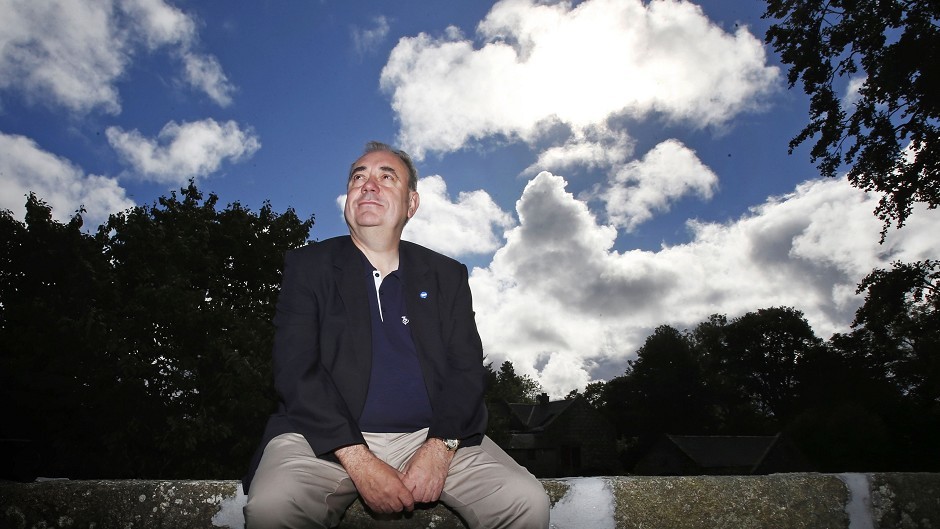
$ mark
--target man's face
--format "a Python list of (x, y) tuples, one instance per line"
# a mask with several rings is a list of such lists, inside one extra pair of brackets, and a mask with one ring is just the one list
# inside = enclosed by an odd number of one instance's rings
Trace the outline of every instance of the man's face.
[(355, 231), (360, 228), (382, 226), (396, 229), (400, 235), (405, 223), (415, 212), (418, 206), (418, 194), (408, 189), (408, 169), (394, 153), (383, 151), (376, 151), (364, 155), (353, 164), (348, 183), (344, 214), (351, 230)]

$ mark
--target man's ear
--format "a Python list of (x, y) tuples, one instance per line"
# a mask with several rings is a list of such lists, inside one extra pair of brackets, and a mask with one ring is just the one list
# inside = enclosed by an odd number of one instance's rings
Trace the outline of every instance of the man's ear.
[(417, 210), (420, 202), (419, 194), (415, 191), (409, 191), (409, 201), (408, 205), (407, 218), (413, 217)]

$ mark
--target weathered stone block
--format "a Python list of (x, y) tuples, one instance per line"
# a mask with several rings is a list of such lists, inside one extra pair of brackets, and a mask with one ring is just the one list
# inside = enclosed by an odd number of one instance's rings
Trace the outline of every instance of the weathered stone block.
[(940, 527), (940, 481), (937, 474), (917, 473), (879, 473), (871, 475), (870, 482), (872, 515), (875, 527), (897, 529), (935, 529)]
[(781, 528), (849, 528), (849, 520), (845, 509), (847, 493), (845, 484), (837, 477), (817, 474), (781, 474), (768, 476), (720, 476), (622, 478), (615, 481), (616, 515), (617, 527), (627, 528), (662, 529), (708, 528), (713, 529)]
[[(638, 477), (571, 478), (541, 481), (552, 501), (551, 521), (553, 528), (628, 529), (730, 529), (769, 528), (894, 529), (940, 528), (940, 474), (894, 473), (829, 475), (808, 473), (755, 476)], [(238, 481), (156, 481), (134, 480), (70, 481), (64, 480), (33, 483), (0, 482), (0, 529), (66, 528), (101, 529), (198, 529), (220, 527), (243, 529), (244, 523), (242, 511), (246, 499)], [(465, 527), (457, 516), (441, 504), (401, 516), (379, 517), (369, 514), (358, 501), (347, 511), (340, 528), (353, 529), (369, 527), (459, 529)]]

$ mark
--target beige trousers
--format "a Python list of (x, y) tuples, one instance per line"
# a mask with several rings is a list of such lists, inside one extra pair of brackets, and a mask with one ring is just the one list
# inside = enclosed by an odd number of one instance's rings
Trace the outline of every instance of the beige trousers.
[[(316, 458), (303, 436), (294, 432), (273, 438), (266, 447), (248, 494), (248, 502), (244, 509), (247, 529), (300, 528), (332, 527), (338, 524), (347, 507), (357, 498), (357, 492), (350, 478), (341, 465)], [(481, 445), (460, 448), (453, 458), (440, 500), (459, 514), (471, 528), (547, 528), (549, 524), (549, 500), (540, 482), (486, 436)], [(426, 439), (427, 429), (412, 433), (363, 433), (369, 448), (378, 457), (393, 467), (400, 469)]]
[[(305, 528), (333, 527), (338, 524), (345, 511), (358, 495), (351, 479), (342, 466), (316, 458), (303, 435), (289, 432), (274, 438), (266, 446), (250, 489), (245, 510), (246, 529)], [(484, 437), (481, 445), (460, 448), (451, 463), (440, 500), (460, 515), (470, 528), (544, 529), (548, 527), (549, 501), (542, 484), (523, 467), (517, 463), (488, 437)], [(427, 429), (412, 433), (363, 433), (370, 450), (383, 461), (400, 470), (427, 438)]]

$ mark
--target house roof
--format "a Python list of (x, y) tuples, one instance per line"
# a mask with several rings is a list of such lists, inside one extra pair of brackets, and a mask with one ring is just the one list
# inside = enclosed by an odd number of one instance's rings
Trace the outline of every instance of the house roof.
[(536, 432), (544, 430), (549, 425), (574, 402), (574, 399), (569, 399), (550, 402), (542, 402), (534, 404), (527, 404), (517, 403), (509, 404), (509, 408), (515, 417), (523, 426), (525, 431), (530, 432)]
[(779, 438), (779, 434), (774, 436), (687, 436), (667, 435), (668, 439), (697, 464), (703, 468), (734, 467), (747, 467), (752, 468), (760, 464)]

